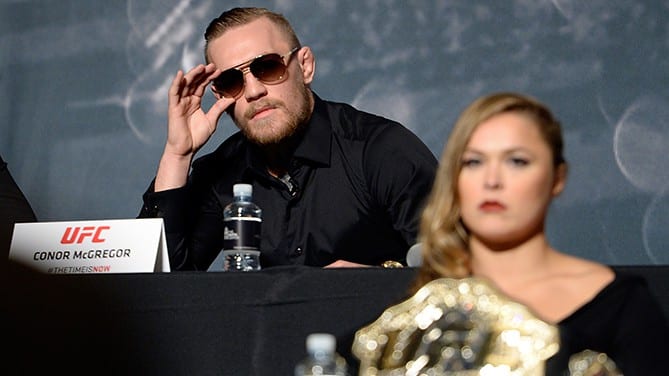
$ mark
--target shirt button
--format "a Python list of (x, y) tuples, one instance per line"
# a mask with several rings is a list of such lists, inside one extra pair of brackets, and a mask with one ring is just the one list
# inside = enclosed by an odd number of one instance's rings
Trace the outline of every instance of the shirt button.
[(297, 247), (294, 252), (296, 254), (294, 255), (301, 256), (303, 253), (303, 251), (301, 247)]

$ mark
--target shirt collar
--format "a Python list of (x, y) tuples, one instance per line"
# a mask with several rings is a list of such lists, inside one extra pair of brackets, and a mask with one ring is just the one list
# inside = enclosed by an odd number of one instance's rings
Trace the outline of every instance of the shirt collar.
[(305, 130), (304, 137), (296, 149), (294, 154), (294, 158), (299, 158), (312, 161), (322, 165), (329, 166), (330, 162), (331, 149), (332, 129), (330, 124), (326, 106), (323, 100), (314, 93), (314, 110)]
[[(302, 139), (296, 148), (293, 157), (325, 166), (329, 166), (330, 162), (332, 132), (325, 102), (314, 93), (314, 110), (311, 117), (306, 125)], [(264, 171), (264, 164), (262, 154), (258, 146), (252, 143), (248, 143), (247, 162), (250, 167), (260, 171)]]

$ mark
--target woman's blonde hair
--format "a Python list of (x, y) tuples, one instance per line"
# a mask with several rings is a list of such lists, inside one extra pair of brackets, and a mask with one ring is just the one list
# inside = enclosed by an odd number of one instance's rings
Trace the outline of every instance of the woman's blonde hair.
[(452, 130), (443, 151), (433, 186), (421, 218), (420, 232), (418, 238), (421, 243), (423, 262), (416, 281), (415, 289), (434, 279), (442, 277), (461, 278), (471, 275), (468, 246), (469, 234), (462, 222), (458, 197), (458, 179), (462, 164), (462, 156), (473, 133), (480, 124), (496, 115), (511, 112), (522, 114), (529, 117), (539, 128), (542, 137), (551, 149), (555, 168), (566, 163), (563, 154), (563, 140), (560, 124), (546, 106), (532, 97), (516, 93), (501, 92), (481, 97), (472, 103), (461, 113)]

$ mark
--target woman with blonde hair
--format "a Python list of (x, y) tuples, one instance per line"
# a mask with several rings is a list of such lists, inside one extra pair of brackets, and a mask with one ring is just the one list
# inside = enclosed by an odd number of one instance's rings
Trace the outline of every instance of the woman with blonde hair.
[(669, 348), (669, 326), (658, 303), (641, 277), (617, 272), (605, 265), (564, 253), (552, 247), (546, 236), (545, 225), (550, 203), (563, 191), (567, 176), (567, 163), (563, 155), (563, 138), (560, 124), (546, 106), (532, 97), (515, 93), (497, 93), (478, 98), (463, 111), (452, 130), (444, 150), (433, 188), (422, 216), (419, 240), (422, 244), (423, 261), (415, 285), (416, 289), (433, 279), (444, 277), (452, 278), (479, 277), (488, 280), (512, 299), (524, 304), (544, 320), (559, 327), (561, 340), (560, 352), (549, 361), (549, 369), (565, 369), (564, 356), (588, 349), (607, 354), (626, 375), (654, 375), (662, 373), (663, 357)]

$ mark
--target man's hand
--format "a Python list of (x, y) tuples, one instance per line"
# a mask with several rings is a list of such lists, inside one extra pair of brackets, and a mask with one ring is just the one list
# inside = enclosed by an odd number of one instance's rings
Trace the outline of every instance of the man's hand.
[(202, 109), (202, 98), (209, 83), (221, 73), (212, 63), (206, 66), (200, 64), (185, 74), (180, 69), (172, 81), (168, 94), (168, 132), (166, 145), (159, 166), (155, 183), (155, 191), (159, 191), (184, 186), (186, 182), (193, 156), (210, 138), (215, 131), (220, 117), (227, 107), (236, 101), (230, 98), (220, 97), (206, 113)]

